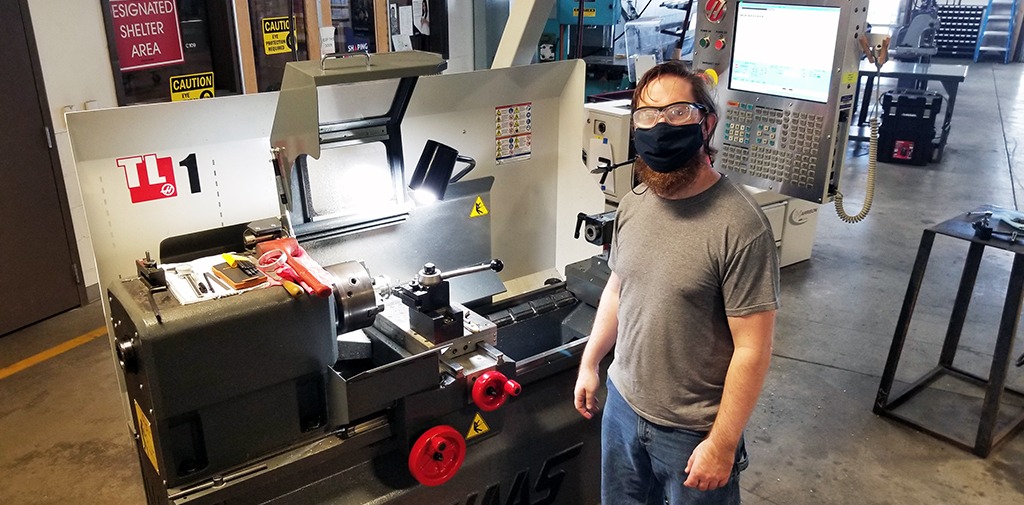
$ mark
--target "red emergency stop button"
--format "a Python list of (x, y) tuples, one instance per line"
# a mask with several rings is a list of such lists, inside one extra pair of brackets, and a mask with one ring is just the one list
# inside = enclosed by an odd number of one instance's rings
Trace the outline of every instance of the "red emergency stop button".
[(493, 411), (503, 405), (509, 396), (518, 396), (521, 391), (521, 387), (519, 383), (513, 380), (508, 379), (503, 373), (492, 370), (484, 373), (478, 377), (472, 388), (471, 395), (474, 402), (482, 411)]
[(727, 0), (707, 0), (704, 9), (706, 18), (709, 22), (716, 23), (720, 23), (726, 15), (727, 5)]
[(726, 42), (724, 38), (720, 38), (715, 42), (714, 46), (716, 50), (721, 50), (725, 48), (726, 44)]
[(443, 425), (433, 427), (421, 435), (414, 444), (410, 452), (408, 462), (410, 473), (415, 477), (417, 481), (426, 486), (435, 486), (443, 484), (452, 478), (460, 468), (465, 459), (466, 447), (465, 440), (460, 433), (450, 426)]

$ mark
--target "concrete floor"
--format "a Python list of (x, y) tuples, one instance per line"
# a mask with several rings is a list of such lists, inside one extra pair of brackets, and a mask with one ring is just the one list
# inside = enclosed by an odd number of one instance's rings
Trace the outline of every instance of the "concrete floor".
[[(1021, 185), (1014, 170), (1024, 166), (1024, 152), (1017, 152), (1017, 139), (1024, 135), (1024, 65), (973, 64), (958, 97), (950, 141), (943, 162), (922, 167), (880, 164), (875, 202), (870, 218), (857, 225), (842, 224), (830, 206), (822, 207), (812, 260), (782, 270), (782, 296), (772, 368), (766, 387), (746, 432), (753, 465), (742, 477), (745, 504), (795, 505), (829, 503), (886, 504), (1024, 504), (1024, 435), (1016, 435), (985, 460), (874, 414), (871, 410), (922, 229), (985, 203), (1015, 208)], [(0, 504), (144, 503), (139, 470), (121, 408), (111, 355), (105, 338), (100, 338), (0, 381)], [(940, 238), (936, 242), (897, 380), (912, 381), (936, 363), (967, 247), (965, 242)], [(986, 377), (1011, 259), (1008, 254), (987, 252), (955, 364)], [(0, 338), (0, 369), (101, 325), (103, 316), (97, 303)], [(946, 380), (937, 387), (958, 396), (955, 405), (925, 402), (908, 405), (931, 424), (966, 436), (975, 430), (978, 392)], [(865, 157), (851, 145), (851, 157), (841, 181), (850, 214), (859, 211), (866, 176)], [(1010, 367), (1009, 383), (1024, 390), (1024, 369)], [(1024, 350), (1018, 335), (1013, 357)]]

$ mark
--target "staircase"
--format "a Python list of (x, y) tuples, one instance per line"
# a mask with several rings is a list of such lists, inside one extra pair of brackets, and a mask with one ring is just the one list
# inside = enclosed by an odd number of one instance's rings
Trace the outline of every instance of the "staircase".
[(974, 54), (974, 59), (976, 63), (983, 54), (993, 53), (1002, 55), (1003, 63), (1009, 63), (1013, 45), (1012, 39), (1016, 14), (1017, 0), (989, 0), (981, 26)]

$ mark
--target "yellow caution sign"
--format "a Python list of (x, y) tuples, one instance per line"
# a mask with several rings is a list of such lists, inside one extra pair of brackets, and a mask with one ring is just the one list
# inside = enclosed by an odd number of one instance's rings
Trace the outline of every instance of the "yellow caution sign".
[(478, 196), (475, 202), (472, 210), (469, 217), (473, 218), (487, 215), (489, 212), (480, 196)]
[[(597, 17), (597, 8), (588, 8), (584, 7), (584, 17)], [(579, 8), (574, 8), (572, 14), (575, 18), (579, 16)]]
[(841, 82), (844, 85), (851, 85), (857, 83), (858, 72), (848, 72), (843, 74)]
[(292, 52), (293, 43), (292, 30), (292, 19), (286, 16), (284, 17), (270, 17), (261, 19), (265, 54), (270, 55)]
[(482, 435), (490, 431), (489, 427), (478, 411), (474, 417), (471, 426), (467, 432), (466, 439), (468, 440), (480, 435)]
[(143, 449), (158, 474), (161, 472), (158, 465), (152, 431), (151, 424), (145, 415), (141, 407), (135, 399), (134, 404), (137, 420), (138, 430)]
[(172, 76), (169, 81), (171, 98), (172, 101), (180, 101), (201, 99), (214, 97), (214, 72), (199, 73), (177, 76)]

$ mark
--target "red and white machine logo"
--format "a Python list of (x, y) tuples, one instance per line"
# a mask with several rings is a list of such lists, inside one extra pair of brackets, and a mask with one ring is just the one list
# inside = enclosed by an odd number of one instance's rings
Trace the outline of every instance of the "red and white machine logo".
[(116, 162), (124, 171), (132, 203), (137, 203), (176, 196), (177, 192), (174, 173), (174, 166), (171, 157), (158, 157), (155, 153), (136, 156), (118, 158)]

